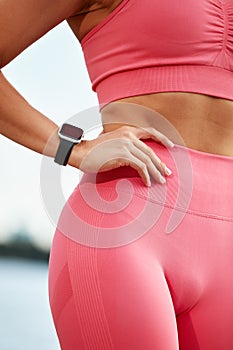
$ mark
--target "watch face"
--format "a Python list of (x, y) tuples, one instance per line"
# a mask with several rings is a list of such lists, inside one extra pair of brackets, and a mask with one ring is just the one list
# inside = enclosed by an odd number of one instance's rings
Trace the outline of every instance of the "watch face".
[(66, 124), (63, 124), (60, 130), (60, 134), (67, 137), (77, 140), (78, 140), (82, 137), (83, 133), (83, 130), (81, 128), (68, 124), (64, 123)]

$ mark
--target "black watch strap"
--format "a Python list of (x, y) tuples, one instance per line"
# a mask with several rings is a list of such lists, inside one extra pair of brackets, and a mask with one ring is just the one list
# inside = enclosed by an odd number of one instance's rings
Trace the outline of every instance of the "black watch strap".
[(75, 144), (76, 143), (60, 138), (60, 144), (59, 144), (55, 159), (53, 160), (57, 163), (61, 165), (67, 165), (72, 149)]

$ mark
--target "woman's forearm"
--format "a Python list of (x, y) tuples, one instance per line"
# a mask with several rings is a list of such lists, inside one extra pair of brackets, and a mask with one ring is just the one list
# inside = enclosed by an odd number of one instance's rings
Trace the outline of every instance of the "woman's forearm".
[[(111, 132), (104, 133), (97, 138), (92, 140), (84, 140), (73, 147), (69, 160), (69, 164), (85, 172), (94, 172), (111, 170), (123, 166), (130, 166), (138, 171), (145, 184), (150, 185), (150, 178), (149, 171), (156, 180), (164, 184), (165, 180), (161, 174), (165, 175), (166, 171), (165, 164), (139, 139), (145, 139), (152, 138), (157, 141), (162, 142), (165, 146), (172, 147), (169, 139), (165, 136), (153, 128), (144, 129), (132, 126), (123, 126)], [(20, 144), (37, 152), (54, 158), (59, 144), (58, 130), (58, 126), (38, 111), (33, 108), (15, 89), (5, 78), (0, 72), (0, 132), (7, 137)], [(146, 158), (148, 167), (143, 163)]]
[[(11, 0), (0, 1), (0, 69), (2, 68), (29, 46), (48, 32), (57, 25), (74, 14), (80, 11), (87, 1), (81, 0), (60, 0), (56, 1), (40, 0), (42, 1), (28, 0), (17, 1)], [(33, 108), (12, 86), (3, 75), (0, 70), (0, 133), (20, 144), (42, 154), (54, 157), (59, 143), (59, 139), (57, 135), (58, 126), (41, 113)]]
[(0, 71), (0, 133), (8, 138), (26, 147), (39, 153), (54, 157), (59, 143), (59, 139), (57, 135), (58, 126), (52, 121), (31, 106), (15, 89), (7, 80)]

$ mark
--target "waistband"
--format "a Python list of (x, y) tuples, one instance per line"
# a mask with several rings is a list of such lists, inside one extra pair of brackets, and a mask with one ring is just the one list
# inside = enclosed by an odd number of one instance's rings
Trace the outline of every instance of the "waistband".
[(182, 213), (188, 212), (192, 214), (228, 221), (233, 221), (233, 157), (209, 153), (196, 150), (176, 144), (173, 149), (168, 149), (162, 145), (152, 140), (146, 140), (142, 142), (145, 142), (173, 172), (171, 176), (166, 177), (166, 184), (162, 185), (152, 180), (152, 184), (149, 188), (144, 185), (136, 170), (128, 166), (119, 168), (96, 174), (84, 174), (79, 185), (87, 184), (96, 185), (96, 189), (100, 195), (104, 198), (104, 189), (107, 188), (115, 194), (115, 200), (120, 193), (129, 193), (143, 198), (160, 206), (171, 208)]
[(109, 103), (126, 97), (148, 94), (159, 92), (167, 92), (171, 91), (176, 92), (187, 92), (203, 94), (220, 97), (231, 100), (233, 99), (232, 88), (232, 72), (222, 68), (205, 65), (190, 65), (170, 65), (147, 67), (141, 67), (138, 69), (125, 70), (122, 72), (114, 73), (108, 76), (106, 72), (97, 82), (97, 80), (93, 82), (93, 90), (97, 92), (98, 98), (100, 105), (100, 110)]

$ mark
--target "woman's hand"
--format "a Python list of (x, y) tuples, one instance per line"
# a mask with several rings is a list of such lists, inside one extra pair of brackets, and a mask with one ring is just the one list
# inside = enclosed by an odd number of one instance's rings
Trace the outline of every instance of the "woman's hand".
[(165, 183), (164, 175), (170, 175), (171, 172), (150, 147), (139, 139), (147, 139), (151, 138), (169, 148), (173, 147), (174, 145), (167, 137), (155, 129), (153, 128), (142, 128), (131, 126), (123, 126), (107, 133), (101, 133), (96, 139), (90, 140), (83, 140), (80, 144), (75, 146), (72, 152), (70, 159), (69, 164), (78, 168), (85, 173), (93, 173), (106, 171), (124, 166), (130, 166), (138, 172), (146, 186), (151, 186), (150, 175), (157, 181), (161, 183)]

